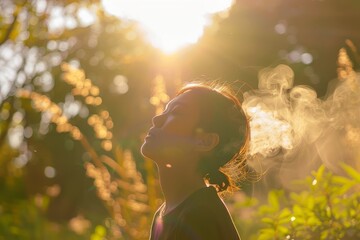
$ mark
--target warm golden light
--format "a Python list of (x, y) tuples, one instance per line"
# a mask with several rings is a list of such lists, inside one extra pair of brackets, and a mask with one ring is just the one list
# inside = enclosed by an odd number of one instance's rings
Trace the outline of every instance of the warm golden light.
[(167, 53), (173, 52), (182, 47), (196, 42), (201, 36), (206, 25), (210, 23), (210, 14), (228, 10), (232, 4), (233, 0), (102, 0), (105, 10), (114, 15), (118, 16), (123, 19), (129, 19), (137, 21), (142, 26), (147, 37), (154, 45)]

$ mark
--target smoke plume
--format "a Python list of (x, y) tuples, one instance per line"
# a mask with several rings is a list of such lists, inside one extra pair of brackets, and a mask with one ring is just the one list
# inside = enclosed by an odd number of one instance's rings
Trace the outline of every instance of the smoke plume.
[(360, 171), (360, 74), (353, 71), (351, 63), (346, 54), (345, 50), (341, 50), (339, 56), (338, 79), (328, 91), (327, 96), (322, 99), (318, 98), (315, 90), (308, 86), (293, 86), (294, 73), (291, 68), (285, 65), (280, 65), (274, 68), (263, 69), (259, 74), (259, 86), (257, 90), (249, 91), (244, 94), (243, 107), (250, 118), (251, 138), (249, 164), (259, 172), (264, 174), (264, 182), (270, 187), (283, 187), (294, 190), (293, 180), (303, 179), (322, 164), (337, 174), (342, 174), (341, 163), (346, 163)]

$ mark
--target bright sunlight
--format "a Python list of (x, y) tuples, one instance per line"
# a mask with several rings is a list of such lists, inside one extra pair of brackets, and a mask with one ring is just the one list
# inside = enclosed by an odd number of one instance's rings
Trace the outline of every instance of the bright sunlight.
[(148, 39), (154, 46), (159, 48), (166, 53), (172, 53), (181, 48), (194, 43), (202, 36), (205, 26), (210, 23), (210, 15), (219, 12), (223, 12), (228, 10), (232, 4), (234, 0), (102, 0), (104, 7), (109, 13), (124, 19), (130, 19), (139, 22)]

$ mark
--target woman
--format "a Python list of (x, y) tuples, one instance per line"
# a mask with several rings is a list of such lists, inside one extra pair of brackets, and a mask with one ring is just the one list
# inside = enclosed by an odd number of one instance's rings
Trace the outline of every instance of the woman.
[(228, 89), (202, 84), (191, 84), (182, 88), (176, 97), (169, 102), (164, 112), (154, 117), (152, 126), (142, 146), (141, 151), (144, 156), (153, 160), (158, 166), (160, 181), (165, 201), (155, 214), (151, 230), (150, 240), (235, 240), (240, 239), (227, 208), (218, 194), (237, 189), (235, 182), (244, 178), (246, 174), (246, 165), (244, 157), (249, 139), (249, 131), (248, 122), (237, 98)]

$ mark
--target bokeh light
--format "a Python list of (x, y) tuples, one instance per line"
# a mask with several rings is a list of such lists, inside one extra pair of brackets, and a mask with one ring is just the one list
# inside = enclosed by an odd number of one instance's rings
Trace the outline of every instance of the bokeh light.
[(45, 166), (44, 173), (47, 178), (54, 178), (56, 176), (56, 172), (55, 168), (51, 167), (52, 166), (47, 166), (46, 168)]

